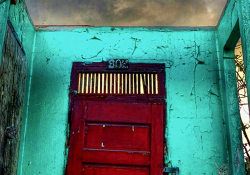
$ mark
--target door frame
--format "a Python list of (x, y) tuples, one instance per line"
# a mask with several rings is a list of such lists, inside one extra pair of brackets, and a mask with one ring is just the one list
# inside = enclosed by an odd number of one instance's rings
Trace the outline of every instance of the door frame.
[[(70, 96), (69, 115), (68, 119), (70, 131), (71, 130), (72, 118), (71, 118), (75, 100), (94, 101), (99, 102), (97, 101), (121, 102), (125, 100), (126, 102), (143, 103), (155, 104), (159, 104), (163, 105), (163, 143), (162, 147), (163, 151), (163, 165), (165, 165), (164, 161), (167, 150), (165, 135), (166, 123), (166, 102), (165, 73), (165, 64), (153, 64), (139, 63), (129, 64), (129, 68), (127, 70), (111, 69), (108, 68), (108, 63), (93, 63), (89, 64), (81, 62), (74, 62), (72, 68), (70, 88)], [(132, 95), (124, 94), (100, 94), (102, 95), (94, 94), (96, 95), (90, 94), (78, 94), (78, 85), (79, 73), (95, 73), (93, 72), (110, 73), (158, 73), (158, 82), (159, 94), (142, 94)]]

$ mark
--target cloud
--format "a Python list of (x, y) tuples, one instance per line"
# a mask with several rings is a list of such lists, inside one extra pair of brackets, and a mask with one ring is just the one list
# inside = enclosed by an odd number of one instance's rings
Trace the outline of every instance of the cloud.
[(25, 0), (34, 23), (37, 25), (83, 25), (106, 26), (215, 26), (217, 23), (227, 0), (149, 0), (63, 0), (59, 1), (43, 0)]

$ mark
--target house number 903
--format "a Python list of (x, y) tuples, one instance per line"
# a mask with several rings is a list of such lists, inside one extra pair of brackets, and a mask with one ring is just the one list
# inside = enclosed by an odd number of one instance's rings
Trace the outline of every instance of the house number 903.
[(109, 62), (108, 68), (111, 69), (128, 69), (128, 60), (126, 59), (110, 59)]

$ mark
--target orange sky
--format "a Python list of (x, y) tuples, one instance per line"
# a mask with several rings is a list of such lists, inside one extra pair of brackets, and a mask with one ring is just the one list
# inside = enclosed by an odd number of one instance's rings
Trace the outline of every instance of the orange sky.
[(106, 26), (213, 26), (217, 25), (219, 19), (227, 1), (228, 0), (62, 0), (58, 1), (48, 0), (26, 0), (26, 3), (33, 21), (35, 25), (83, 25)]

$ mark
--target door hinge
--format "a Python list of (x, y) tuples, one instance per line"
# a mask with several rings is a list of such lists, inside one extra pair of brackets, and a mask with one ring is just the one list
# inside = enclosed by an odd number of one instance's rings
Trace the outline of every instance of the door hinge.
[(178, 175), (179, 173), (179, 168), (177, 167), (164, 167), (163, 171), (163, 175), (168, 175), (170, 173), (175, 173), (175, 175)]

